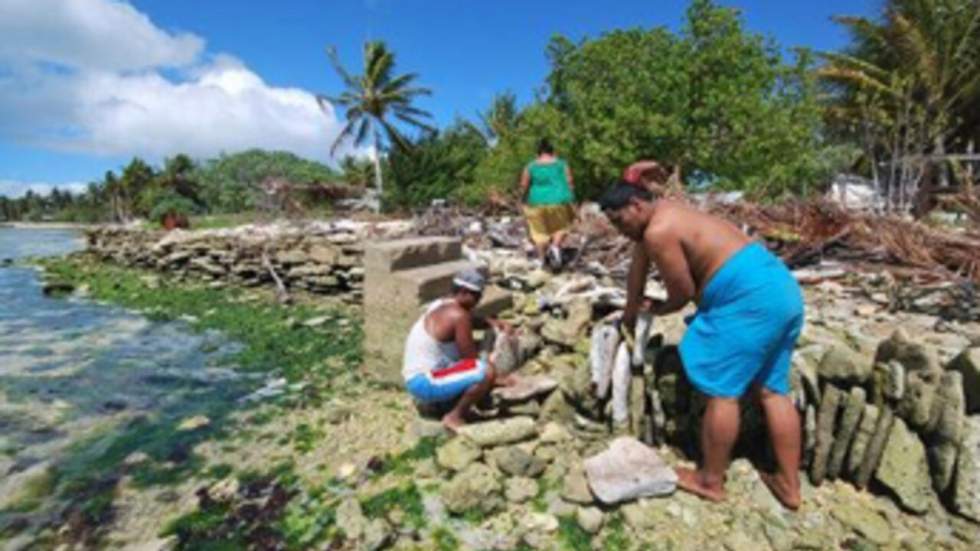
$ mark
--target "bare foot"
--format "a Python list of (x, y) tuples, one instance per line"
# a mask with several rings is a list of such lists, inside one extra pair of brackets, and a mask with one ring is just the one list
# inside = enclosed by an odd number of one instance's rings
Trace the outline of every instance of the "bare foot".
[(724, 500), (726, 496), (724, 489), (720, 484), (716, 487), (705, 483), (700, 473), (690, 468), (676, 467), (675, 470), (678, 476), (678, 487), (685, 491), (692, 493), (704, 499), (714, 502), (720, 502)]
[(450, 413), (443, 416), (441, 422), (443, 426), (451, 435), (455, 435), (460, 427), (461, 428), (467, 423), (461, 416)]
[(801, 504), (801, 499), (798, 485), (794, 486), (777, 473), (768, 473), (759, 471), (759, 476), (779, 502), (788, 509), (795, 511), (798, 510)]

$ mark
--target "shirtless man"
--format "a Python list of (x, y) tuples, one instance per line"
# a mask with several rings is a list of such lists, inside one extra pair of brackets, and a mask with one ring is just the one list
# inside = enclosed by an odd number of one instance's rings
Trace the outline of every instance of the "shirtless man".
[(725, 499), (724, 478), (739, 428), (739, 398), (750, 390), (756, 393), (763, 408), (777, 464), (776, 473), (759, 473), (774, 495), (789, 509), (799, 508), (800, 421), (796, 408), (788, 396), (790, 357), (802, 326), (803, 306), (801, 291), (791, 273), (781, 261), (728, 222), (696, 210), (680, 202), (659, 197), (657, 182), (644, 181), (644, 163), (627, 168), (625, 179), (608, 190), (598, 202), (609, 219), (621, 233), (636, 242), (627, 284), (627, 302), (622, 323), (632, 329), (642, 304), (650, 261), (655, 263), (668, 291), (667, 301), (651, 306), (654, 315), (671, 314), (693, 301), (699, 306), (679, 347), (685, 373), (692, 384), (709, 398), (702, 424), (701, 441), (703, 460), (698, 470), (677, 467), (680, 488), (716, 502)]
[[(498, 378), (491, 361), (479, 359), (472, 332), (473, 324), (472, 311), (481, 299), (486, 280), (477, 270), (467, 269), (455, 274), (450, 295), (432, 303), (413, 326), (406, 341), (404, 353), (403, 375), (407, 389), (414, 399), (424, 404), (446, 404), (455, 402), (451, 410), (442, 417), (442, 424), (452, 432), (465, 424), (465, 416), (473, 405), (485, 396), (495, 384), (503, 385), (511, 383), (510, 377)], [(509, 331), (508, 327), (494, 320), (486, 321), (498, 331)]]

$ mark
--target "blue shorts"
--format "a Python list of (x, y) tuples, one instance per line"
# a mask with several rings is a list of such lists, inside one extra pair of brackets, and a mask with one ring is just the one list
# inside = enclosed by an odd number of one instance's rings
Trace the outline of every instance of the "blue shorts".
[(435, 403), (453, 401), (472, 386), (481, 382), (485, 379), (487, 371), (486, 361), (474, 359), (464, 359), (448, 367), (425, 373), (416, 374), (406, 381), (406, 387), (409, 393), (418, 401), (424, 403)]
[(741, 397), (754, 382), (776, 393), (785, 395), (789, 393), (789, 372), (792, 353), (803, 325), (804, 309), (800, 287), (787, 267), (761, 244), (752, 242), (731, 256), (709, 281), (703, 292), (697, 313), (692, 318), (678, 349), (687, 377), (697, 389), (708, 396), (733, 398)]

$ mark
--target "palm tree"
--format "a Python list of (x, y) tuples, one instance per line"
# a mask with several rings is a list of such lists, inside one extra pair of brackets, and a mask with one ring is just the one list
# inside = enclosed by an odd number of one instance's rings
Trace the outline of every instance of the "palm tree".
[[(926, 153), (943, 156), (951, 145), (964, 146), (980, 137), (977, 127), (980, 116), (980, 14), (977, 0), (887, 0), (881, 21), (860, 17), (836, 17), (836, 21), (848, 27), (852, 35), (852, 47), (846, 52), (822, 54), (828, 62), (818, 73), (837, 90), (837, 101), (829, 113), (852, 127), (867, 127), (869, 119), (881, 118), (892, 127), (905, 125), (897, 131), (907, 136), (909, 126), (907, 112), (919, 112), (916, 118), (928, 122), (926, 130), (919, 133)], [(895, 137), (896, 128), (887, 133)], [(941, 177), (945, 182), (945, 164)]]
[(485, 137), (488, 144), (495, 144), (515, 130), (520, 121), (521, 113), (517, 106), (517, 99), (515, 94), (511, 92), (507, 92), (493, 96), (490, 107), (484, 112), (478, 114), (482, 125), (482, 129), (478, 129)]
[(421, 96), (431, 95), (431, 89), (413, 85), (418, 76), (415, 72), (394, 76), (395, 57), (382, 41), (367, 41), (363, 48), (364, 75), (354, 75), (348, 72), (341, 63), (335, 48), (327, 48), (328, 57), (347, 88), (338, 96), (317, 95), (317, 100), (323, 110), (327, 112), (331, 103), (345, 108), (346, 124), (331, 146), (331, 155), (335, 154), (338, 148), (345, 140), (352, 139), (355, 146), (363, 145), (373, 139), (373, 159), (376, 185), (379, 197), (383, 190), (380, 156), (385, 147), (393, 145), (401, 149), (408, 149), (410, 145), (391, 119), (395, 119), (412, 127), (429, 131), (435, 129), (421, 119), (431, 118), (431, 114), (412, 105), (413, 100)]

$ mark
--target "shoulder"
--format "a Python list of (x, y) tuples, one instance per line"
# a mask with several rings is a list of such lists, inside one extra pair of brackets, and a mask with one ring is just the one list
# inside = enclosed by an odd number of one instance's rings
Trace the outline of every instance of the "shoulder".
[(644, 241), (649, 245), (655, 245), (660, 246), (680, 238), (680, 227), (678, 213), (672, 206), (665, 205), (661, 205), (656, 214), (649, 222), (644, 232)]

